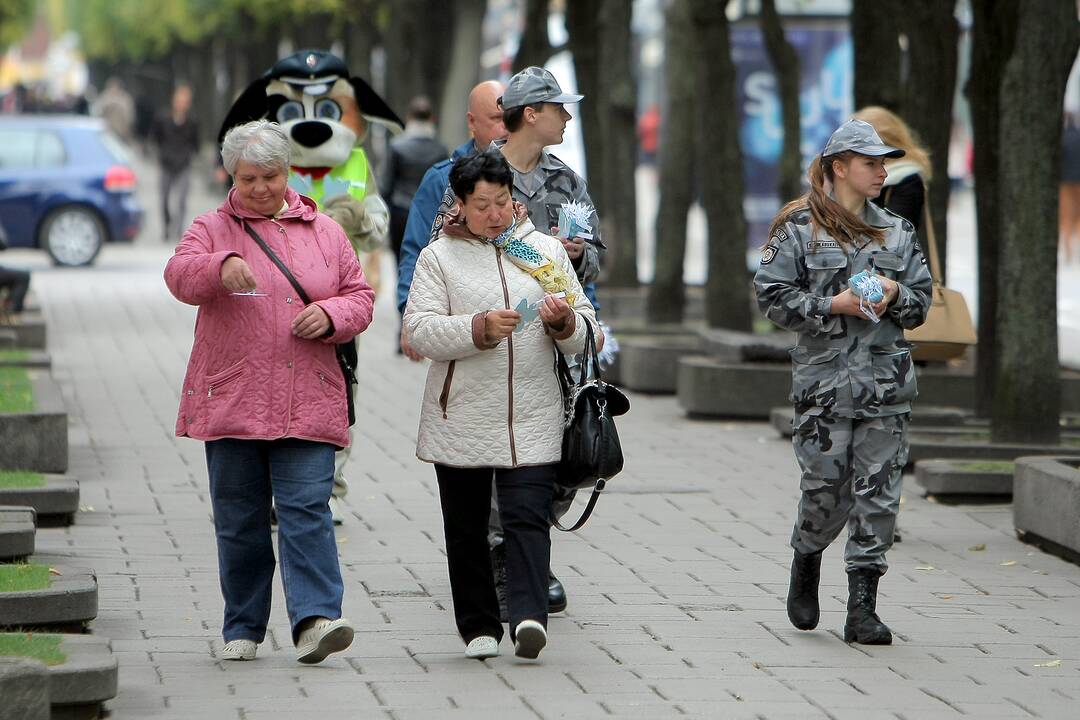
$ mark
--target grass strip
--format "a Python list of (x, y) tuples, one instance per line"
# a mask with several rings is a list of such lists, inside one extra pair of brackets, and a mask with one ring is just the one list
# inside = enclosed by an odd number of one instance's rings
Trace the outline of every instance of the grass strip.
[(1010, 461), (974, 461), (972, 462), (956, 464), (957, 469), (965, 472), (986, 473), (1013, 473), (1015, 470), (1015, 463)]
[(30, 377), (26, 369), (19, 367), (0, 367), (0, 413), (21, 413), (33, 411), (34, 407)]
[(7, 349), (5, 350), (0, 350), (0, 362), (20, 362), (28, 360), (30, 356), (29, 350), (17, 350)]
[(47, 589), (51, 584), (50, 568), (46, 565), (19, 563), (8, 565), (0, 565), (0, 592), (18, 592)]
[(7, 657), (11, 656), (35, 659), (49, 666), (59, 665), (67, 661), (67, 655), (60, 650), (63, 636), (56, 634), (20, 633), (0, 633), (0, 657)]
[(45, 487), (47, 483), (44, 474), (25, 471), (0, 471), (0, 489), (10, 489), (15, 488), (20, 489)]

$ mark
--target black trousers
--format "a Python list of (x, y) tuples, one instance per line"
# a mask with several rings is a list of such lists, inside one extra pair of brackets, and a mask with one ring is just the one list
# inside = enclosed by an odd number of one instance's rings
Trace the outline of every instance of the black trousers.
[(455, 620), (460, 634), (466, 644), (478, 636), (489, 635), (501, 640), (503, 634), (487, 537), (493, 475), (497, 491), (506, 547), (507, 597), (511, 632), (522, 620), (531, 619), (547, 625), (547, 593), (550, 556), (550, 513), (556, 465), (548, 465), (507, 469), (479, 468), (457, 468), (436, 464), (435, 469), (439, 486)]

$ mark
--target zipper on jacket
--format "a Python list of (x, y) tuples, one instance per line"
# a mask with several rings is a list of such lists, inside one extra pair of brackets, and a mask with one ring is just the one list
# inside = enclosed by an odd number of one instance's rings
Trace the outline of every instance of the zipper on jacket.
[(453, 376), (456, 364), (456, 360), (449, 361), (449, 363), (442, 390), (439, 399), (439, 403), (442, 410), (443, 419), (447, 419), (447, 404)]
[[(517, 467), (517, 459), (513, 423), (513, 377), (514, 361), (512, 335), (506, 338), (508, 350), (508, 428), (512, 466)], [(501, 258), (502, 251), (496, 247), (497, 264), (503, 291), (505, 309), (511, 309), (507, 285)]]

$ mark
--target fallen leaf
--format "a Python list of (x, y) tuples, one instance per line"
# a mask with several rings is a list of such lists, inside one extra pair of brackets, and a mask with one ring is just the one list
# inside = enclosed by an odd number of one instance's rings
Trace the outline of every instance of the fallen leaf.
[(1038, 663), (1034, 664), (1034, 667), (1042, 667), (1053, 668), (1060, 667), (1062, 662), (1059, 658), (1045, 663)]
[(62, 576), (62, 571), (61, 573), (58, 569), (51, 567), (50, 566), (49, 571), (50, 575)]
[(342, 537), (338, 537), (336, 541), (339, 544), (343, 544), (347, 541), (347, 537), (343, 536)]
[(985, 543), (979, 543), (981, 544), (974, 545), (968, 548), (969, 551), (983, 551), (987, 548)]
[(1045, 576), (1049, 574), (1047, 571), (1034, 570), (1033, 569), (1032, 574), (1037, 574)]
[(918, 566), (914, 569), (924, 571), (932, 571), (936, 569), (934, 566), (929, 565), (925, 565), (923, 566)]
[(761, 669), (762, 666), (760, 662), (756, 661), (754, 661), (753, 663), (752, 661), (752, 666), (756, 669)]
[(1013, 560), (1007, 560), (1009, 561), (1004, 561), (999, 564), (1002, 566), (1013, 566), (1017, 564), (1017, 561)]
[(939, 597), (943, 600), (950, 600), (954, 598), (954, 596), (952, 595), (942, 595)]

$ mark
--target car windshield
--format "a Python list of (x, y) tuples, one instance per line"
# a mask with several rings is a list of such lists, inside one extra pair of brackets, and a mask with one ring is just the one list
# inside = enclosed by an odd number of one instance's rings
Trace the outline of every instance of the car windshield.
[(115, 162), (130, 165), (131, 163), (129, 152), (125, 145), (118, 139), (108, 132), (102, 132), (100, 135), (102, 142), (109, 154)]

